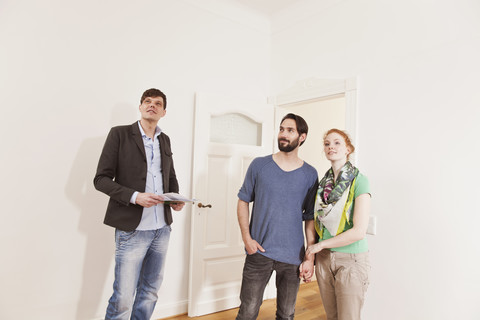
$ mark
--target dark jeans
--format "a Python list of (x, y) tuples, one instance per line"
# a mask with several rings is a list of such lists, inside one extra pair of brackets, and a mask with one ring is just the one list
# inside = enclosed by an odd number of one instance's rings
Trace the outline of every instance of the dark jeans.
[(236, 320), (256, 320), (263, 299), (264, 290), (274, 270), (276, 271), (277, 303), (276, 320), (294, 319), (295, 307), (296, 299), (300, 281), (299, 276), (299, 266), (276, 261), (266, 257), (256, 252), (255, 254), (246, 256), (244, 267), (240, 297), (241, 301), (240, 308)]

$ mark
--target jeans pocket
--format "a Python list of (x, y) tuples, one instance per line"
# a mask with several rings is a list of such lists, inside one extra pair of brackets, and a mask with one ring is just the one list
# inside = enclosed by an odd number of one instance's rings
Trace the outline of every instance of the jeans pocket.
[(116, 233), (117, 239), (116, 239), (119, 246), (121, 246), (126, 243), (130, 241), (131, 239), (135, 237), (135, 236), (138, 232), (137, 230), (131, 231), (127, 231), (117, 230)]

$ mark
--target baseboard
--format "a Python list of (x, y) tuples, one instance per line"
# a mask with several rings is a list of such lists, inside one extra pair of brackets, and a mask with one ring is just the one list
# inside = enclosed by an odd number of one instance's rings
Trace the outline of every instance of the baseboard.
[(188, 300), (184, 300), (176, 303), (166, 304), (162, 304), (158, 301), (151, 319), (157, 319), (157, 320), (161, 319), (178, 315), (187, 313), (188, 309)]
[(208, 314), (214, 313), (220, 311), (235, 308), (240, 305), (240, 300), (238, 294), (233, 295), (235, 296), (231, 296), (200, 302), (193, 308), (189, 312), (189, 316), (193, 317), (202, 316)]

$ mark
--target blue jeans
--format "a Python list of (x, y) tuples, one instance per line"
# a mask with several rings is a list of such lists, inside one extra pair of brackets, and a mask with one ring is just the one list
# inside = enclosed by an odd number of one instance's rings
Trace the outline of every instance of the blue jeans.
[(300, 281), (299, 276), (299, 266), (276, 261), (266, 257), (256, 252), (255, 254), (246, 256), (243, 274), (240, 297), (241, 303), (239, 311), (236, 320), (253, 320), (257, 319), (258, 313), (263, 300), (264, 290), (274, 270), (276, 271), (277, 303), (276, 319), (294, 319), (295, 307), (296, 299)]
[(123, 231), (116, 229), (115, 234), (116, 247), (115, 258), (115, 278), (113, 287), (114, 291), (108, 305), (105, 320), (143, 320), (150, 319), (156, 304), (157, 298), (157, 293), (162, 283), (165, 260), (171, 229), (168, 225), (160, 229), (145, 231)]

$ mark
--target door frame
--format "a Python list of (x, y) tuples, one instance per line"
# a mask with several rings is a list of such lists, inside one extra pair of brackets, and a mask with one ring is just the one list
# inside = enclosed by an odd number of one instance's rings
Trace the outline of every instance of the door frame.
[[(275, 96), (269, 97), (268, 102), (275, 106), (275, 110), (279, 107), (286, 105), (312, 100), (323, 99), (337, 95), (344, 95), (345, 99), (345, 128), (354, 144), (358, 146), (357, 117), (357, 78), (339, 79), (321, 79), (313, 77), (307, 79), (298, 81), (291, 87), (281, 92)], [(356, 164), (357, 156), (352, 155), (351, 163)]]

